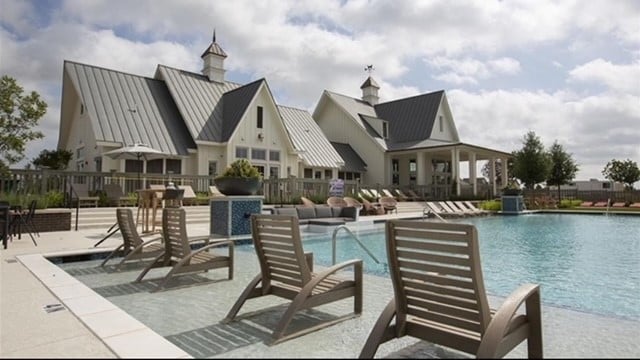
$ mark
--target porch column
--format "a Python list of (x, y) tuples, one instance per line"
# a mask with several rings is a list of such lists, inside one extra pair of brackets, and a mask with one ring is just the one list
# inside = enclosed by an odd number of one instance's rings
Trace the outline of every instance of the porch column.
[(501, 158), (502, 172), (501, 177), (502, 185), (503, 187), (507, 186), (508, 176), (507, 171), (508, 171), (507, 167), (508, 168), (507, 164), (508, 160), (507, 158)]
[(496, 171), (495, 166), (496, 168), (496, 162), (494, 157), (491, 157), (489, 161), (490, 161), (490, 170), (491, 168), (490, 175), (490, 180), (492, 188), (492, 192), (493, 196), (495, 196), (497, 192), (496, 181)]
[(476, 156), (475, 152), (469, 152), (469, 175), (472, 187), (472, 192), (473, 196), (477, 196), (477, 185), (476, 164)]
[(456, 195), (460, 195), (459, 171), (459, 151), (456, 147), (451, 150), (451, 177), (452, 181), (455, 181), (455, 187), (454, 194)]
[(419, 152), (416, 154), (417, 170), (417, 177), (416, 181), (417, 185), (425, 185), (426, 183), (426, 169), (425, 156), (424, 152)]

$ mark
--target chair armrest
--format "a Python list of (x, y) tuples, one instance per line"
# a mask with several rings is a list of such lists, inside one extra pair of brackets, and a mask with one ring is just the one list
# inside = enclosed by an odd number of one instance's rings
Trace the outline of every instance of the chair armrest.
[[(482, 338), (480, 345), (476, 354), (477, 358), (494, 358), (500, 356), (496, 353), (500, 350), (500, 345), (504, 337), (507, 333), (510, 327), (512, 319), (522, 304), (526, 302), (526, 311), (528, 320), (538, 319), (532, 322), (532, 327), (540, 327), (540, 317), (541, 313), (540, 306), (540, 292), (539, 285), (535, 284), (524, 284), (509, 295), (509, 296), (504, 302), (492, 318)], [(536, 325), (535, 321), (539, 322)]]
[(148, 244), (153, 242), (160, 241), (164, 238), (160, 237), (157, 237), (155, 238), (146, 240), (141, 244), (144, 246)]
[(358, 281), (362, 281), (362, 267), (363, 261), (360, 259), (352, 259), (332, 266), (317, 274), (313, 278), (305, 287), (308, 286), (311, 288), (313, 288), (319, 283), (327, 277), (341, 269), (351, 266), (354, 266), (354, 278)]
[(233, 248), (234, 248), (234, 241), (230, 240), (219, 240), (214, 242), (200, 248), (196, 250), (192, 253), (192, 256), (196, 254), (210, 249), (214, 247), (227, 244), (229, 247), (230, 256), (231, 256)]
[(210, 235), (200, 235), (198, 236), (193, 236), (188, 238), (188, 242), (191, 243), (199, 242), (203, 240), (204, 240), (205, 245), (207, 245), (209, 244), (211, 240)]

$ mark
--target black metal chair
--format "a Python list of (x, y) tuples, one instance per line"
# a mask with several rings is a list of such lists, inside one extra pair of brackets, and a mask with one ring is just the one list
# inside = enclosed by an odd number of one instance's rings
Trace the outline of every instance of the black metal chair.
[(4, 249), (7, 249), (7, 245), (9, 236), (10, 214), (10, 207), (8, 202), (0, 202), (0, 238), (2, 242)]
[(34, 216), (37, 205), (37, 200), (32, 200), (30, 204), (29, 209), (25, 216), (25, 223), (31, 233), (35, 233), (39, 238), (41, 236), (40, 235), (33, 221)]

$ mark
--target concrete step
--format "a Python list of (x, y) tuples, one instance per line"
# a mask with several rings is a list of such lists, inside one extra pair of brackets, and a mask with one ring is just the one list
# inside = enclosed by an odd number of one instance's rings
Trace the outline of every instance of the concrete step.
[[(83, 229), (107, 229), (113, 225), (116, 221), (116, 210), (115, 206), (110, 208), (80, 208), (78, 212), (78, 230)], [(210, 210), (209, 206), (184, 206), (188, 223), (209, 223), (210, 219)], [(76, 213), (75, 209), (72, 209), (71, 218), (71, 225), (72, 229), (75, 229), (76, 219)], [(137, 215), (137, 207), (130, 207), (134, 213), (134, 215)], [(159, 211), (157, 217), (161, 217), (161, 211)]]

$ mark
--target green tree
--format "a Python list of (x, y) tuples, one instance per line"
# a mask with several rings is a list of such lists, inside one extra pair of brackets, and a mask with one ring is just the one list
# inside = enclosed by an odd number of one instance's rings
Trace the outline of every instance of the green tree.
[(626, 189), (633, 189), (633, 185), (636, 181), (640, 180), (640, 170), (638, 167), (637, 163), (629, 159), (622, 161), (613, 159), (607, 163), (602, 173), (606, 178), (610, 180), (624, 183)]
[(34, 91), (27, 95), (23, 95), (24, 89), (18, 85), (17, 81), (11, 77), (4, 75), (0, 80), (0, 173), (8, 171), (9, 166), (23, 159), (26, 144), (30, 141), (44, 137), (42, 132), (33, 130), (40, 119), (46, 113), (47, 105), (40, 97), (40, 95)]
[(523, 138), (523, 148), (513, 152), (513, 176), (521, 181), (527, 189), (533, 189), (536, 184), (544, 181), (549, 177), (549, 173), (551, 169), (551, 161), (549, 155), (545, 150), (543, 145), (539, 137), (533, 131), (529, 131)]
[(40, 167), (45, 166), (51, 169), (58, 170), (65, 170), (67, 166), (73, 155), (71, 151), (63, 149), (57, 150), (42, 150), (38, 156), (33, 159), (32, 163), (34, 167)]
[(561, 200), (561, 195), (560, 186), (568, 183), (575, 178), (575, 176), (578, 170), (578, 166), (570, 154), (566, 152), (562, 146), (556, 140), (548, 152), (552, 163), (550, 172), (548, 178), (546, 179), (547, 185), (558, 185), (558, 200)]

